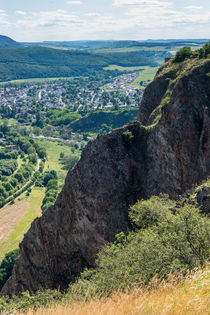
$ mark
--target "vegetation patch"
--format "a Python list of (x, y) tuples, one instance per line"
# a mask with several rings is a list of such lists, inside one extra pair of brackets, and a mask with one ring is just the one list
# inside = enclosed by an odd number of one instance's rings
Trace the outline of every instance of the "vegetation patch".
[(164, 196), (159, 197), (152, 197), (148, 201), (138, 202), (135, 206), (131, 207), (130, 218), (135, 230), (126, 235), (121, 234), (116, 237), (114, 244), (106, 246), (99, 252), (96, 269), (88, 269), (83, 272), (80, 277), (75, 283), (70, 285), (70, 292), (80, 292), (78, 298), (86, 297), (90, 298), (96, 296), (98, 297), (110, 295), (115, 290), (126, 290), (130, 287), (148, 284), (155, 275), (160, 278), (164, 278), (171, 273), (182, 272), (184, 275), (187, 271), (203, 265), (208, 261), (209, 255), (209, 236), (210, 227), (208, 219), (198, 212), (199, 210), (190, 205), (186, 204), (181, 206), (176, 204)]

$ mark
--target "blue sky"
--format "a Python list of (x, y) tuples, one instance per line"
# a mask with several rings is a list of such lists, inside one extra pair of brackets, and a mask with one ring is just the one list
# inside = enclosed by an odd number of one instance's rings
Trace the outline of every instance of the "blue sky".
[(189, 38), (210, 38), (210, 0), (104, 0), (17, 0), (0, 0), (0, 34), (7, 35), (18, 41), (69, 40), (76, 40), (117, 39), (121, 40), (125, 39), (142, 40), (146, 39)]

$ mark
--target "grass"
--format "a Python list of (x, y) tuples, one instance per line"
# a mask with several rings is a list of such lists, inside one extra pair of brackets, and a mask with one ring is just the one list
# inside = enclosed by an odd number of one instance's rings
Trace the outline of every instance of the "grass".
[(149, 80), (150, 81), (152, 81), (158, 69), (158, 67), (151, 67), (147, 66), (149, 67), (145, 67), (145, 69), (139, 73), (139, 75), (134, 81), (131, 85), (134, 87), (141, 88), (139, 89), (144, 89), (144, 87), (141, 87), (139, 83), (142, 81), (146, 81), (145, 82)]
[(143, 70), (141, 71), (145, 70), (146, 66), (142, 66), (130, 67), (126, 67), (115, 65), (109, 65), (109, 66), (104, 68), (104, 70), (116, 70), (124, 72), (124, 71), (128, 71), (128, 72), (132, 71)]
[(41, 215), (41, 206), (42, 200), (44, 196), (44, 188), (40, 188), (34, 187), (29, 197), (26, 197), (25, 193), (22, 198), (25, 200), (18, 201), (20, 206), (20, 207), (24, 205), (25, 209), (23, 213), (14, 226), (9, 230), (7, 235), (0, 241), (0, 261), (1, 261), (5, 254), (10, 251), (18, 247), (19, 244), (22, 240), (24, 235), (28, 230), (31, 224), (31, 223), (36, 217)]
[[(30, 196), (26, 196), (26, 193), (23, 193), (15, 205), (6, 206), (5, 215), (8, 215), (11, 221), (13, 218), (12, 211), (17, 211), (17, 206), (18, 207), (20, 215), (17, 219), (17, 222), (14, 224), (8, 222), (8, 232), (0, 241), (0, 262), (5, 254), (10, 251), (18, 247), (19, 243), (22, 241), (24, 233), (26, 233), (30, 226), (32, 221), (37, 217), (41, 215), (41, 209), (42, 199), (44, 198), (45, 188), (41, 188), (33, 187), (32, 191)], [(63, 186), (67, 171), (59, 161), (60, 153), (64, 151), (64, 155), (69, 155), (71, 152), (71, 147), (68, 145), (50, 141), (45, 140), (43, 141), (37, 140), (37, 142), (47, 150), (48, 159), (45, 164), (45, 170), (55, 170), (58, 175), (58, 181), (60, 189)], [(20, 168), (22, 161), (19, 157), (18, 162)], [(0, 220), (0, 227), (2, 223), (1, 223), (1, 217)], [(22, 210), (20, 209), (22, 206)]]
[(42, 146), (46, 149), (48, 157), (48, 159), (46, 163), (45, 164), (45, 170), (54, 170), (57, 172), (58, 178), (58, 183), (60, 188), (64, 183), (64, 182), (67, 172), (63, 167), (59, 160), (60, 156), (60, 153), (63, 152), (65, 156), (71, 154), (71, 149), (70, 145), (63, 144), (58, 142), (54, 142), (45, 140), (36, 140), (40, 146)]
[[(6, 120), (8, 124), (8, 126), (13, 126), (18, 124), (18, 121), (16, 119), (12, 118), (8, 119), (7, 118)], [(0, 119), (0, 125), (4, 125), (3, 124), (5, 120), (5, 119)]]
[(139, 75), (134, 81), (131, 85), (132, 86), (140, 89), (144, 89), (143, 85), (142, 88), (139, 83), (142, 81), (148, 82), (146, 81), (152, 81), (159, 67), (142, 66), (134, 67), (124, 67), (115, 65), (111, 65), (103, 69), (106, 70), (115, 70), (122, 71), (122, 72), (126, 71), (130, 72), (139, 71)]
[[(210, 314), (210, 270), (208, 269), (198, 271), (192, 276), (187, 277), (186, 280), (181, 279), (171, 276), (167, 282), (163, 282), (160, 284), (155, 278), (147, 288), (139, 289), (133, 289), (129, 292), (116, 292), (111, 297), (103, 299), (93, 299), (88, 301), (76, 302), (58, 305), (47, 308), (41, 308), (36, 311), (30, 310), (23, 314), (28, 315), (81, 315), (161, 315), (193, 315), (197, 314), (204, 315)], [(21, 312), (16, 315), (22, 314)]]
[(74, 79), (74, 77), (56, 77), (54, 78), (37, 78), (25, 79), (15, 80), (0, 82), (0, 86), (5, 86), (3, 85), (10, 83), (8, 84), (13, 84), (30, 83), (36, 83), (49, 81), (64, 80), (70, 80), (70, 81)]

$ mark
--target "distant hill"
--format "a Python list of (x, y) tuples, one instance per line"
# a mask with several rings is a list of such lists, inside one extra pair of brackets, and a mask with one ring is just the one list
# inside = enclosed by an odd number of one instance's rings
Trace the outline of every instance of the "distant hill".
[(139, 41), (131, 40), (93, 40), (71, 41), (54, 41), (32, 42), (22, 42), (21, 44), (26, 47), (32, 47), (36, 46), (49, 47), (58, 48), (82, 50), (91, 50), (104, 48), (107, 49), (119, 48), (142, 47), (156, 47), (156, 46), (169, 48), (173, 46), (183, 47), (184, 46), (194, 45), (196, 46), (203, 45), (210, 40), (206, 39), (186, 39), (182, 40), (176, 39), (170, 39), (168, 40), (143, 40)]
[(9, 37), (1, 35), (0, 36), (0, 48), (16, 47), (20, 47), (21, 45), (21, 44), (15, 41)]
[(154, 51), (148, 52), (141, 51), (137, 52), (107, 53), (99, 54), (91, 53), (79, 50), (64, 50), (41, 47), (24, 47), (16, 48), (8, 48), (0, 49), (0, 81), (6, 81), (18, 79), (56, 77), (83, 76), (92, 74), (94, 75), (100, 71), (106, 71), (102, 69), (109, 65), (114, 64), (122, 66), (143, 66), (147, 65), (152, 66), (158, 66), (164, 59), (166, 52), (158, 52)]
[(51, 47), (58, 48), (77, 49), (87, 49), (106, 48), (110, 46), (113, 42), (113, 41), (106, 40), (108, 41), (98, 40), (84, 40), (80, 41), (53, 41), (33, 42), (23, 42), (22, 44), (26, 47), (36, 46)]

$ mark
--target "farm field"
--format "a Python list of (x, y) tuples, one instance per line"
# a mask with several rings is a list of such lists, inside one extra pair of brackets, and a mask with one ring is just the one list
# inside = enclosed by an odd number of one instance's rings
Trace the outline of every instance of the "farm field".
[(152, 81), (159, 67), (142, 66), (132, 67), (124, 67), (115, 65), (111, 65), (108, 67), (104, 68), (104, 70), (116, 70), (124, 72), (126, 71), (130, 72), (134, 71), (138, 72), (139, 70), (139, 75), (131, 85), (132, 86), (140, 89), (144, 89), (143, 85), (142, 87), (138, 84), (142, 81), (148, 81), (148, 80)]
[(14, 80), (2, 82), (0, 82), (0, 87), (5, 85), (6, 84), (15, 84), (32, 83), (42, 83), (50, 81), (63, 80), (68, 80), (70, 81), (74, 79), (74, 77), (57, 77), (53, 78), (36, 78), (26, 79)]
[(141, 87), (139, 83), (142, 81), (148, 81), (148, 80), (152, 81), (159, 67), (145, 67), (144, 70), (139, 73), (139, 75), (131, 85), (134, 87), (141, 88), (139, 89), (144, 89), (144, 87)]
[[(26, 233), (30, 226), (32, 221), (37, 217), (41, 215), (41, 206), (42, 200), (44, 196), (44, 188), (40, 188), (34, 187), (31, 192), (30, 196), (26, 197), (26, 193), (22, 194), (21, 200), (18, 200), (15, 204), (6, 206), (0, 210), (1, 214), (0, 219), (0, 226), (4, 228), (0, 233), (0, 262), (6, 253), (18, 247), (18, 245), (21, 241), (23, 237), (24, 233)], [(8, 218), (8, 224), (4, 221)]]
[[(33, 187), (31, 192), (29, 196), (26, 195), (26, 192), (21, 195), (16, 201), (14, 205), (7, 205), (0, 210), (0, 261), (2, 260), (5, 254), (14, 249), (17, 248), (23, 237), (24, 233), (26, 233), (30, 226), (32, 221), (37, 217), (41, 215), (41, 206), (45, 193), (45, 187)], [(46, 149), (48, 158), (45, 164), (45, 170), (56, 170), (58, 177), (59, 189), (62, 188), (67, 171), (59, 161), (60, 153), (63, 151), (64, 155), (68, 155), (72, 152), (70, 146), (61, 143), (48, 141), (41, 141), (37, 140), (38, 143)]]
[(109, 66), (104, 68), (104, 70), (113, 70), (124, 71), (122, 72), (126, 71), (130, 72), (131, 71), (135, 71), (142, 70), (142, 71), (146, 68), (145, 66), (127, 67), (120, 66), (116, 65), (109, 65)]
[(48, 158), (45, 164), (45, 170), (53, 170), (57, 171), (59, 188), (63, 186), (67, 171), (65, 170), (63, 165), (62, 165), (59, 160), (61, 151), (62, 152), (67, 156), (71, 154), (71, 146), (69, 145), (58, 142), (54, 142), (46, 140), (36, 140), (36, 141), (39, 145), (44, 147), (46, 149)]
[[(168, 48), (166, 47), (161, 46), (149, 47), (139, 47), (136, 46), (132, 47), (116, 48), (108, 48), (96, 49), (95, 48), (94, 53), (98, 54), (102, 53), (106, 53), (123, 52), (128, 52), (145, 51), (168, 51)], [(178, 50), (180, 47), (179, 48), (175, 47), (172, 48)]]

